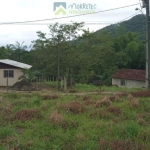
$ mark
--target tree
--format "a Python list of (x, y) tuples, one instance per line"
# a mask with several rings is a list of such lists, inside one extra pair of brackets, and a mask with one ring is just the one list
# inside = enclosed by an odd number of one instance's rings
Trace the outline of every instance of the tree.
[(27, 48), (26, 44), (25, 46), (23, 41), (22, 43), (16, 42), (16, 45), (11, 45), (11, 46), (14, 51), (14, 59), (20, 62), (21, 61), (21, 57), (23, 53), (24, 53)]
[(9, 58), (9, 54), (8, 50), (4, 47), (0, 47), (0, 59), (8, 59)]

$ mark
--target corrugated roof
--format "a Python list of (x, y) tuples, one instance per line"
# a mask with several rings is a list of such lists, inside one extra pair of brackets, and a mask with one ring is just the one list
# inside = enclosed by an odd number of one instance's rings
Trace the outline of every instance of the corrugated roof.
[(14, 66), (20, 68), (21, 68), (24, 69), (22, 68), (29, 69), (33, 66), (19, 62), (13, 60), (5, 59), (0, 59), (0, 62), (8, 65)]
[(112, 75), (112, 78), (116, 78), (127, 79), (131, 80), (144, 81), (146, 80), (146, 71), (144, 70), (128, 69), (122, 69)]

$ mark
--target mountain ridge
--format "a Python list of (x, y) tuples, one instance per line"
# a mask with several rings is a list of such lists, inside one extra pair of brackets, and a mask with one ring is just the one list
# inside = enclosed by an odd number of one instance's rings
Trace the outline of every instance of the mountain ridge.
[(142, 40), (146, 40), (146, 19), (145, 15), (139, 14), (141, 15), (137, 15), (126, 21), (124, 21), (118, 24), (113, 24), (105, 27), (101, 29), (96, 31), (95, 34), (98, 35), (104, 32), (106, 32), (110, 34), (111, 36), (116, 37), (126, 33), (127, 32), (133, 32), (138, 34), (140, 39)]

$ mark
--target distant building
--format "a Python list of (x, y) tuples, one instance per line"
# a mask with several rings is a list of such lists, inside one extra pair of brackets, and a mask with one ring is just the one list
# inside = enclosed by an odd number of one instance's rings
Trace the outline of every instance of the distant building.
[(112, 74), (111, 78), (112, 76), (112, 85), (118, 85), (116, 86), (121, 87), (125, 86), (127, 88), (133, 88), (131, 87), (141, 88), (145, 87), (146, 81), (146, 71), (144, 70), (128, 69), (122, 69), (120, 70), (113, 74)]
[[(19, 77), (22, 75), (23, 75), (22, 69), (24, 68), (26, 69), (30, 69), (32, 66), (26, 64), (11, 60), (7, 59), (1, 59), (0, 62), (0, 86), (7, 86), (7, 80), (8, 82), (8, 86), (12, 86), (17, 82)], [(8, 77), (8, 81), (7, 79)]]

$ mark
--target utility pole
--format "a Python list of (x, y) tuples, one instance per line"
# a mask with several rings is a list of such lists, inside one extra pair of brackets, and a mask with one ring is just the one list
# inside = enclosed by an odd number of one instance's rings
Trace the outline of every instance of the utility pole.
[(149, 89), (150, 89), (150, 0), (142, 0), (143, 2), (143, 8), (146, 7), (146, 88)]
[(57, 59), (58, 63), (57, 61), (58, 65), (58, 71), (57, 80), (58, 92), (60, 88), (60, 36), (58, 36), (58, 55), (57, 53), (58, 59), (57, 57), (58, 61)]

